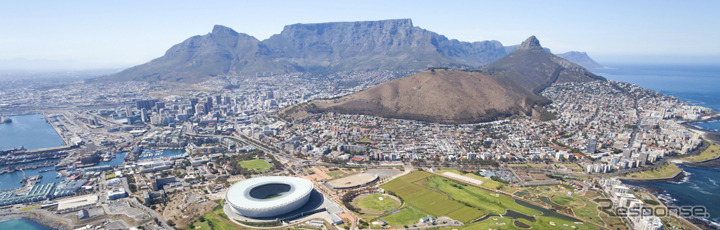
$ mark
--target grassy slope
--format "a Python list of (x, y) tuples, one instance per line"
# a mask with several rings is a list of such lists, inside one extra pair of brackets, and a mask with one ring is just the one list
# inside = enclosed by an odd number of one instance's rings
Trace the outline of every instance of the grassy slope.
[(720, 145), (711, 144), (708, 148), (701, 153), (697, 155), (683, 158), (681, 159), (684, 160), (692, 162), (698, 162), (712, 159), (717, 158), (720, 154)]
[[(490, 214), (504, 214), (508, 208), (528, 215), (532, 215), (541, 214), (541, 212), (515, 203), (514, 199), (505, 195), (491, 192), (470, 186), (464, 186), (448, 179), (438, 177), (434, 177), (427, 182), (428, 186), (434, 188), (438, 189), (456, 199), (469, 204)], [(463, 187), (461, 189), (457, 187)]]
[(674, 164), (667, 162), (664, 165), (656, 169), (649, 170), (628, 174), (624, 177), (631, 178), (643, 179), (664, 178), (671, 177), (680, 172), (680, 169)]
[[(207, 220), (201, 223), (198, 219), (192, 223), (192, 226), (200, 226), (199, 230), (210, 230), (211, 228), (209, 227), (208, 222), (212, 222), (213, 228), (211, 229), (217, 230), (227, 230), (242, 229), (241, 226), (235, 225), (231, 220), (221, 217), (225, 215), (223, 209), (221, 205), (219, 205), (211, 212), (207, 213), (202, 216)], [(188, 227), (188, 229), (196, 229), (192, 228)]]

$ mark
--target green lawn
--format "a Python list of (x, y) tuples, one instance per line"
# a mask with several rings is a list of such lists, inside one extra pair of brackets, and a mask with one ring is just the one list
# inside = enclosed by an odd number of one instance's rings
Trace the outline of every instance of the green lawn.
[[(476, 229), (480, 230), (495, 229), (518, 229), (513, 225), (514, 219), (509, 217), (503, 217), (495, 216), (479, 222), (468, 225), (463, 226), (458, 229)], [(457, 227), (447, 228), (448, 229), (457, 229)]]
[[(197, 220), (187, 227), (187, 229), (196, 229), (189, 226), (201, 226), (197, 229), (206, 230), (227, 230), (242, 229), (242, 227), (233, 223), (231, 220), (227, 219), (222, 207), (222, 205), (218, 205), (212, 212), (207, 213), (202, 216), (205, 220), (201, 222), (200, 219)], [(212, 229), (209, 225), (209, 223), (212, 223)]]
[(575, 214), (577, 216), (584, 219), (604, 227), (605, 223), (598, 215), (599, 211), (597, 207), (599, 205), (591, 200), (602, 195), (592, 191), (587, 191), (585, 195), (586, 196), (578, 197), (584, 200), (584, 206), (575, 206), (577, 207), (570, 206)]
[(372, 142), (372, 140), (368, 138), (362, 138), (357, 141), (355, 142), (358, 144), (371, 144)]
[(411, 196), (409, 195), (415, 194), (424, 190), (425, 188), (416, 184), (413, 184), (413, 182), (432, 176), (432, 174), (426, 172), (416, 171), (401, 177), (393, 180), (381, 186), (384, 190), (392, 191), (398, 195), (402, 197)]
[(426, 183), (428, 187), (435, 188), (447, 194), (455, 199), (468, 204), (475, 208), (483, 210), (488, 213), (493, 214), (504, 214), (508, 208), (528, 215), (536, 215), (543, 214), (539, 211), (517, 204), (514, 199), (505, 195), (496, 193), (470, 186), (466, 186), (449, 179), (438, 177), (432, 177)]
[(712, 159), (717, 158), (720, 154), (720, 145), (711, 144), (708, 148), (701, 153), (697, 155), (683, 158), (681, 159), (684, 160), (692, 162), (698, 162)]
[(346, 173), (340, 170), (335, 170), (337, 171), (330, 171), (326, 173), (329, 176), (333, 178), (338, 178), (343, 176), (347, 174)]
[(20, 211), (29, 211), (40, 207), (40, 205), (35, 205), (37, 206), (31, 206), (20, 209)]
[[(574, 222), (551, 217), (543, 216), (536, 217), (536, 222), (532, 222), (526, 221), (525, 223), (530, 225), (534, 229), (565, 229), (569, 230), (582, 229), (597, 229), (595, 226), (590, 224), (581, 222), (577, 223)], [(572, 228), (573, 225), (576, 228)]]
[(672, 163), (666, 162), (664, 165), (656, 169), (647, 170), (628, 174), (624, 177), (628, 178), (647, 179), (660, 178), (664, 178), (671, 177), (681, 171), (676, 165)]
[[(426, 213), (435, 216), (446, 216), (467, 223), (486, 214), (491, 215), (505, 214), (508, 209), (536, 217), (536, 221), (495, 216), (483, 221), (449, 229), (519, 229), (514, 223), (519, 221), (529, 225), (533, 229), (574, 229), (595, 229), (596, 227), (590, 223), (574, 222), (548, 216), (542, 216), (540, 211), (517, 204), (512, 197), (462, 183), (425, 172), (414, 172), (396, 179), (381, 186), (387, 191), (392, 191), (403, 199), (408, 207), (397, 213), (379, 218), (389, 222), (394, 226), (406, 225), (410, 226)], [(588, 200), (601, 195), (592, 191), (584, 195), (578, 194), (567, 196), (568, 189), (562, 186), (541, 186), (530, 188), (523, 188), (522, 190), (532, 190), (533, 194), (550, 197), (554, 196), (553, 201), (573, 208), (578, 216), (598, 224), (605, 226), (602, 220), (597, 215), (597, 205)], [(610, 227), (624, 227), (621, 225), (610, 225)]]
[[(382, 212), (391, 210), (399, 207), (400, 203), (393, 199), (385, 195), (381, 194), (370, 194), (357, 200), (358, 206), (364, 210), (368, 209)], [(382, 198), (382, 200), (379, 199)]]
[(407, 204), (436, 217), (442, 216), (446, 216), (463, 222), (467, 222), (485, 215), (482, 211), (467, 206), (455, 200), (450, 196), (446, 194), (431, 190), (425, 186), (424, 180), (428, 178), (435, 178), (436, 176), (427, 172), (417, 171), (396, 179), (381, 186), (384, 190), (393, 192), (404, 200)]
[(573, 197), (569, 196), (555, 196), (551, 198), (551, 201), (559, 205), (571, 207), (579, 207), (584, 205), (583, 201)]
[(429, 214), (425, 213), (418, 209), (413, 207), (409, 207), (403, 209), (396, 213), (380, 218), (386, 222), (390, 225), (397, 228), (403, 228), (403, 226), (411, 226), (419, 221), (419, 219), (428, 215)]
[(252, 169), (259, 172), (265, 172), (272, 168), (274, 166), (262, 159), (255, 159), (253, 160), (241, 161), (239, 163), (242, 168), (251, 169)]

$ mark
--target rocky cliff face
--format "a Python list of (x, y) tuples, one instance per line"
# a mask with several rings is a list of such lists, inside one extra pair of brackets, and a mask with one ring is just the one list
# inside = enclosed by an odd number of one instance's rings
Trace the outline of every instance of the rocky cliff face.
[(164, 56), (105, 78), (105, 80), (133, 80), (198, 82), (214, 76), (233, 74), (253, 74), (257, 72), (319, 72), (361, 70), (391, 70), (410, 71), (423, 70), (429, 67), (471, 67), (486, 64), (506, 55), (505, 48), (498, 41), (463, 42), (449, 39), (436, 33), (414, 26), (410, 19), (357, 22), (343, 22), (287, 25), (282, 32), (262, 41), (246, 34), (238, 33), (231, 29), (223, 26), (215, 26), (211, 33), (201, 36), (194, 36), (170, 48)]

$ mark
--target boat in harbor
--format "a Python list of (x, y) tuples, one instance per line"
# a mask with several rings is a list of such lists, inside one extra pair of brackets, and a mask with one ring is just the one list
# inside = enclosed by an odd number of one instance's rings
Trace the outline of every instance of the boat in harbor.
[(4, 116), (0, 116), (0, 123), (12, 123), (12, 119), (10, 117)]

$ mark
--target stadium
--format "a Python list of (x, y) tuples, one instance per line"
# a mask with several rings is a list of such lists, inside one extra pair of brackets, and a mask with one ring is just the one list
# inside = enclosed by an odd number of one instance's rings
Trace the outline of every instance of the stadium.
[(304, 179), (292, 177), (272, 176), (248, 179), (234, 184), (229, 188), (226, 194), (226, 200), (233, 211), (242, 216), (253, 218), (265, 218), (283, 215), (296, 210), (304, 206), (310, 198), (313, 190), (313, 183)]

